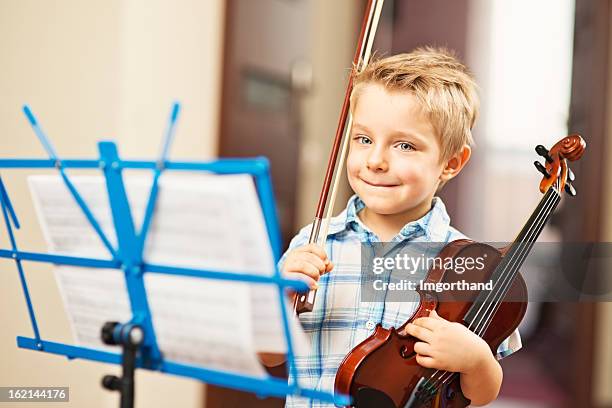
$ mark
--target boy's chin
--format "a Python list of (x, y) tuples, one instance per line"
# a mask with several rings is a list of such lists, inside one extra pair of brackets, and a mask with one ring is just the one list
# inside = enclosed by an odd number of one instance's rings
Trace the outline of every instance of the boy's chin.
[(389, 199), (385, 200), (377, 198), (362, 198), (363, 202), (368, 209), (368, 211), (381, 215), (393, 215), (402, 212), (402, 208), (398, 205), (389, 204)]

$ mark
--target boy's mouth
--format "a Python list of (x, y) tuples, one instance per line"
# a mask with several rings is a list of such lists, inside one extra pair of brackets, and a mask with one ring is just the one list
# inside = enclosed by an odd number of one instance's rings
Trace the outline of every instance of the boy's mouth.
[(361, 178), (361, 182), (362, 181), (366, 184), (375, 187), (386, 187), (388, 188), (398, 186), (398, 184), (381, 183), (371, 182)]

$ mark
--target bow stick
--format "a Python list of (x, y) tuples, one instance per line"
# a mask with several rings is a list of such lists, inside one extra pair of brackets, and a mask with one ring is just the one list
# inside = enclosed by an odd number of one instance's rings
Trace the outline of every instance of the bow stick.
[[(309, 243), (315, 243), (324, 248), (327, 237), (329, 221), (332, 215), (340, 178), (340, 173), (344, 163), (347, 150), (352, 121), (352, 116), (349, 109), (350, 105), (350, 97), (353, 87), (354, 74), (361, 71), (370, 60), (372, 48), (381, 13), (384, 0), (368, 0), (359, 38), (353, 62), (353, 69), (350, 75), (332, 149), (330, 155), (325, 177), (309, 239)], [(296, 314), (313, 310), (316, 290), (312, 289), (307, 293), (297, 295), (294, 304), (294, 309)], [(340, 156), (338, 161), (339, 152)]]

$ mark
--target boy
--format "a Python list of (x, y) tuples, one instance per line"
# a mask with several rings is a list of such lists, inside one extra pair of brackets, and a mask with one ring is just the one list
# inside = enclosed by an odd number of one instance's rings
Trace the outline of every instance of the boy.
[[(348, 180), (355, 193), (342, 213), (331, 219), (325, 250), (308, 242), (310, 226), (304, 227), (291, 242), (289, 249), (279, 263), (284, 276), (306, 280), (311, 288), (318, 288), (314, 311), (300, 315), (300, 320), (312, 343), (310, 355), (296, 356), (296, 367), (301, 384), (332, 393), (337, 369), (348, 352), (372, 333), (379, 322), (386, 328), (400, 326), (411, 317), (419, 302), (360, 302), (360, 242), (434, 242), (443, 243), (466, 237), (452, 227), (443, 203), (435, 194), (446, 182), (458, 175), (470, 158), (472, 139), (471, 131), (478, 112), (478, 100), (475, 83), (464, 66), (444, 49), (420, 48), (412, 52), (374, 61), (355, 77), (351, 99), (352, 125), (347, 166)], [(462, 325), (445, 320), (432, 311), (430, 315), (408, 325), (405, 332), (419, 339), (415, 346), (417, 361), (422, 366), (460, 373), (462, 391), (474, 406), (487, 404), (497, 397), (502, 379), (502, 370), (497, 360), (520, 348), (520, 338), (517, 331), (501, 345), (495, 357), (482, 339)], [(326, 406), (319, 402), (288, 396), (287, 406)], [(276, 362), (263, 359), (268, 366)]]

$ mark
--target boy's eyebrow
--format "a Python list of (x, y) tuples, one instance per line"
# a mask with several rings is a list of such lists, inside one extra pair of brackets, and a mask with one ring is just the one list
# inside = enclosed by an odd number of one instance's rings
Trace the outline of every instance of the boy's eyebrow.
[(353, 128), (357, 128), (363, 130), (367, 132), (370, 132), (370, 130), (367, 126), (354, 122), (353, 123)]
[(414, 132), (397, 130), (397, 131), (393, 132), (393, 137), (399, 137), (399, 138), (403, 137), (414, 138), (418, 140), (416, 141), (426, 142), (426, 138), (418, 133)]
[[(415, 139), (420, 142), (426, 143), (427, 138), (416, 132), (399, 130), (396, 130), (390, 135), (394, 138), (411, 138)], [(352, 126), (354, 130), (360, 130), (364, 131), (369, 134), (373, 133), (368, 127), (360, 123), (354, 122)]]

